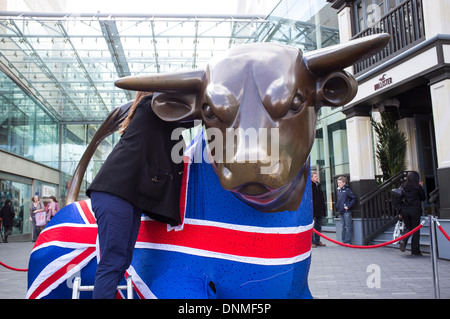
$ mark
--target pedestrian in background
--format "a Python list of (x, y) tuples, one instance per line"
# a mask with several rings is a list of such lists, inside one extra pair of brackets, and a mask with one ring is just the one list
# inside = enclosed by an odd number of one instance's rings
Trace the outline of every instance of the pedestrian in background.
[(341, 219), (342, 229), (342, 242), (347, 244), (351, 244), (353, 227), (352, 226), (352, 212), (351, 208), (356, 201), (356, 198), (349, 186), (347, 184), (347, 179), (343, 176), (338, 177), (338, 188), (336, 209)]
[(2, 221), (3, 226), (4, 230), (3, 238), (2, 239), (4, 243), (8, 243), (7, 239), (10, 234), (11, 236), (13, 224), (13, 220), (15, 216), (14, 209), (12, 205), (11, 206), (11, 201), (10, 199), (6, 199), (6, 200), (3, 207), (1, 208), (0, 213), (0, 218)]
[(40, 196), (36, 195), (32, 197), (32, 203), (31, 203), (29, 212), (30, 220), (32, 223), (32, 241), (35, 242), (41, 231), (41, 226), (37, 226), (36, 223), (36, 218), (35, 214), (41, 212), (45, 211), (45, 207), (43, 203), (39, 199), (39, 197)]
[[(311, 172), (312, 191), (313, 205), (313, 209), (314, 229), (320, 233), (322, 229), (323, 218), (325, 215), (326, 207), (323, 194), (319, 180), (319, 174), (315, 171)], [(319, 234), (313, 233), (312, 242), (312, 247), (315, 248), (318, 246), (327, 246), (323, 243), (321, 243)]]
[[(408, 173), (406, 181), (402, 187), (403, 193), (403, 202), (399, 216), (404, 221), (405, 225), (404, 233), (407, 233), (419, 226), (422, 213), (422, 203), (426, 198), (425, 192), (423, 188), (423, 183), (420, 179), (419, 173), (414, 171)], [(412, 234), (411, 247), (411, 254), (415, 256), (421, 256), (420, 245), (420, 230)], [(408, 237), (401, 241), (400, 242), (400, 250), (404, 253), (409, 237)]]

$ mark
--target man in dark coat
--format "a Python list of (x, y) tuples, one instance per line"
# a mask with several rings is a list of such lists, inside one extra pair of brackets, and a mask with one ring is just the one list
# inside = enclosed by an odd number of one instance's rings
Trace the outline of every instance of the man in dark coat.
[(352, 215), (352, 205), (356, 202), (356, 198), (349, 186), (347, 184), (347, 179), (343, 176), (338, 177), (338, 183), (337, 198), (336, 209), (341, 219), (342, 227), (342, 241), (347, 244), (351, 244), (353, 228)]
[[(313, 208), (314, 229), (319, 232), (321, 232), (322, 224), (322, 219), (325, 215), (326, 206), (324, 201), (324, 197), (319, 181), (319, 177), (317, 172), (313, 171), (311, 173), (312, 190)], [(315, 248), (318, 246), (327, 246), (320, 241), (320, 236), (314, 233), (312, 239), (312, 247)]]
[(9, 242), (7, 240), (12, 231), (13, 223), (14, 216), (15, 216), (13, 207), (11, 205), (11, 200), (7, 199), (5, 202), (4, 206), (1, 208), (0, 213), (0, 217), (2, 220), (3, 227), (4, 229), (3, 242), (5, 243)]

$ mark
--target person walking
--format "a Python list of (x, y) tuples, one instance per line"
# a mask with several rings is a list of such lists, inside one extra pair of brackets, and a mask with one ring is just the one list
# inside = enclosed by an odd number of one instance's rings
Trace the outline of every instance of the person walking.
[(347, 184), (347, 180), (343, 175), (338, 178), (337, 200), (336, 209), (341, 219), (342, 227), (342, 242), (347, 244), (351, 244), (353, 227), (352, 220), (352, 212), (351, 208), (356, 201), (356, 198), (349, 186)]
[[(311, 174), (312, 189), (313, 207), (313, 212), (314, 228), (317, 232), (321, 232), (322, 226), (323, 221), (322, 220), (325, 214), (326, 207), (323, 194), (319, 180), (319, 176), (316, 171), (312, 171)], [(312, 247), (315, 248), (318, 246), (327, 246), (323, 243), (321, 243), (319, 234), (313, 233), (312, 242)]]
[(12, 234), (13, 220), (15, 216), (13, 205), (12, 207), (11, 203), (10, 199), (6, 199), (3, 207), (1, 208), (0, 213), (0, 218), (2, 221), (3, 226), (4, 230), (3, 238), (2, 239), (4, 243), (8, 243), (8, 236)]
[[(406, 180), (402, 187), (403, 193), (403, 204), (402, 204), (399, 216), (404, 221), (405, 225), (404, 233), (407, 233), (419, 226), (422, 213), (422, 202), (427, 198), (423, 187), (423, 183), (420, 179), (419, 173), (414, 171), (408, 173)], [(412, 234), (411, 247), (411, 255), (416, 256), (421, 256), (420, 245), (420, 230)], [(400, 250), (404, 253), (409, 237), (408, 237), (400, 241)]]
[(29, 214), (30, 220), (32, 223), (32, 241), (35, 242), (41, 231), (41, 226), (36, 225), (36, 218), (35, 214), (41, 212), (45, 211), (45, 207), (43, 203), (39, 199), (39, 197), (40, 196), (36, 195), (32, 197), (32, 202), (30, 206)]
[(100, 258), (95, 277), (93, 299), (115, 299), (117, 287), (131, 263), (134, 248), (137, 238), (143, 213), (155, 220), (175, 226), (181, 223), (179, 204), (184, 163), (174, 163), (171, 158), (171, 149), (181, 141), (171, 139), (172, 131), (181, 125), (175, 122), (166, 122), (160, 119), (154, 112), (151, 106), (153, 94), (146, 92), (138, 92), (121, 129), (121, 138), (104, 163), (86, 192), (91, 199), (91, 204), (97, 220), (100, 251)]

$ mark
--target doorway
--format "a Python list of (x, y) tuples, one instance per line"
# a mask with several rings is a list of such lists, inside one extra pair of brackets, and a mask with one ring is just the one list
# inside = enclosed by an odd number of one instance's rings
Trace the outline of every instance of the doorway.
[(417, 114), (414, 116), (416, 124), (416, 133), (417, 147), (419, 172), (421, 179), (424, 183), (424, 187), (427, 197), (427, 201), (424, 202), (425, 210), (427, 214), (431, 213), (431, 208), (428, 199), (430, 193), (438, 187), (437, 174), (437, 164), (436, 147), (433, 118), (432, 115), (419, 115)]

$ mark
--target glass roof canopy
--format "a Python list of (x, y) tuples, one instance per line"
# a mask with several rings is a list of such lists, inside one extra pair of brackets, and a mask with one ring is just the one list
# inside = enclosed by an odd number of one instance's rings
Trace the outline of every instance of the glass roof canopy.
[(134, 92), (125, 91), (114, 87), (114, 81), (120, 77), (130, 75), (177, 71), (204, 67), (207, 61), (216, 54), (236, 44), (256, 41), (260, 31), (270, 27), (270, 22), (259, 16), (153, 16), (143, 15), (123, 16), (99, 15), (95, 16), (24, 13), (15, 16), (8, 12), (9, 16), (0, 16), (0, 66), (14, 81), (31, 94), (60, 122), (91, 122), (102, 121), (111, 110), (134, 98)]
[[(227, 16), (221, 15), (209, 16), (125, 14), (83, 14), (0, 12), (0, 69), (35, 100), (42, 104), (50, 116), (61, 123), (102, 122), (109, 112), (134, 97), (134, 92), (121, 90), (114, 86), (114, 81), (122, 76), (179, 71), (204, 67), (210, 58), (232, 46), (250, 42), (272, 41), (285, 43), (307, 51), (334, 44), (339, 43), (338, 29), (317, 25), (307, 20), (303, 22), (296, 19), (242, 15)], [(0, 94), (10, 80), (0, 75)]]

